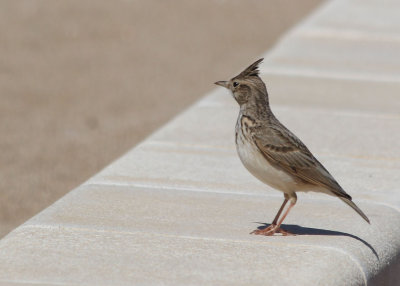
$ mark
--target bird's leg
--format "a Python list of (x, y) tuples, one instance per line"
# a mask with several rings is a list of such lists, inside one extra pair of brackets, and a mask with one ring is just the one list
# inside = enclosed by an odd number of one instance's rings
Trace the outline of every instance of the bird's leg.
[(280, 227), (283, 221), (286, 217), (290, 211), (293, 206), (294, 206), (296, 202), (291, 201), (289, 206), (285, 213), (284, 213), (282, 217), (279, 221), (277, 225), (276, 225), (274, 229), (273, 229), (268, 233), (264, 235), (273, 235), (276, 233), (280, 233), (284, 236), (291, 235), (296, 235), (288, 231), (284, 230)]
[(250, 233), (250, 234), (254, 234), (261, 235), (266, 233), (270, 231), (274, 228), (276, 227), (279, 217), (288, 201), (289, 197), (286, 193), (284, 194), (285, 198), (282, 204), (273, 221), (271, 225), (270, 225), (266, 228), (260, 230), (260, 229), (255, 230)]
[(279, 218), (284, 208), (288, 201), (288, 198), (286, 194), (285, 193), (285, 197), (284, 201), (281, 206), (273, 221), (271, 225), (276, 225)]
[(289, 195), (288, 196), (285, 192), (285, 200), (281, 207), (281, 208), (278, 213), (272, 224), (268, 227), (264, 229), (260, 230), (256, 230), (252, 232), (252, 234), (256, 234), (270, 236), (274, 235), (276, 233), (280, 233), (285, 236), (290, 235), (295, 235), (291, 233), (285, 230), (284, 230), (280, 227), (286, 217), (290, 211), (296, 203), (297, 199), (297, 197), (295, 193), (290, 194), (290, 200), (290, 204), (288, 208), (285, 212), (282, 217), (277, 224), (275, 220), (280, 214), (283, 209), (289, 198)]

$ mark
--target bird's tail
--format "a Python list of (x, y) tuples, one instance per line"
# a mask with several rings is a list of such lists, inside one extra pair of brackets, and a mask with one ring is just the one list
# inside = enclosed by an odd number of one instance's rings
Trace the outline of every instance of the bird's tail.
[(367, 216), (362, 212), (360, 208), (358, 208), (356, 204), (350, 199), (343, 197), (339, 197), (340, 199), (355, 210), (364, 220), (370, 224), (370, 222)]

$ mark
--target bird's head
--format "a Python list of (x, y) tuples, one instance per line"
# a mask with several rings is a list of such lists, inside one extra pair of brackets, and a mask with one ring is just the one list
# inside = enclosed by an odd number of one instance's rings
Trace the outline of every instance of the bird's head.
[(240, 106), (259, 99), (262, 100), (266, 99), (268, 103), (268, 101), (266, 88), (264, 83), (259, 76), (258, 65), (263, 61), (263, 57), (252, 64), (239, 74), (228, 81), (219, 81), (215, 82), (215, 84), (226, 88), (230, 90), (234, 98)]

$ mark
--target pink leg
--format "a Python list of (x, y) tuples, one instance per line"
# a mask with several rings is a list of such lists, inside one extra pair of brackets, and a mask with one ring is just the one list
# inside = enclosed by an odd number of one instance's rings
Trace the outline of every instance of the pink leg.
[(274, 219), (272, 223), (272, 225), (276, 225), (280, 215), (281, 215), (282, 212), (285, 206), (288, 201), (288, 198), (285, 197), (285, 199), (279, 210)]
[(286, 217), (292, 208), (295, 204), (296, 203), (291, 202), (288, 208), (276, 226), (275, 229), (271, 230), (271, 234), (266, 234), (268, 235), (272, 235), (277, 232), (280, 233), (285, 236), (286, 235), (295, 235), (291, 233), (287, 231), (286, 231), (281, 228), (280, 227)]
[(276, 227), (278, 219), (282, 212), (284, 208), (288, 201), (288, 197), (287, 199), (285, 195), (285, 198), (282, 204), (273, 221), (271, 225), (264, 229), (260, 230), (258, 229), (251, 232), (250, 234), (262, 234), (271, 230), (275, 227)]
[(282, 211), (288, 200), (289, 195), (285, 194), (285, 199), (273, 222), (270, 226), (264, 229), (261, 230), (257, 229), (250, 233), (252, 234), (270, 236), (274, 235), (276, 233), (280, 233), (285, 236), (290, 235), (295, 235), (293, 234), (280, 228), (280, 227), (286, 217), (290, 211), (296, 203), (297, 199), (297, 197), (295, 193), (291, 196), (291, 201), (289, 206), (278, 223), (276, 223)]

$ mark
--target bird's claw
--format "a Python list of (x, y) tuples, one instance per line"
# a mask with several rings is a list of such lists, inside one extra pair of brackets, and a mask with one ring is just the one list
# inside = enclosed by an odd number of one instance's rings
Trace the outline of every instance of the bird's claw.
[(272, 236), (276, 233), (279, 233), (283, 235), (281, 236), (292, 236), (296, 235), (279, 227), (275, 225), (271, 225), (266, 228), (262, 229), (257, 229), (251, 232), (250, 234), (261, 235), (268, 236)]

